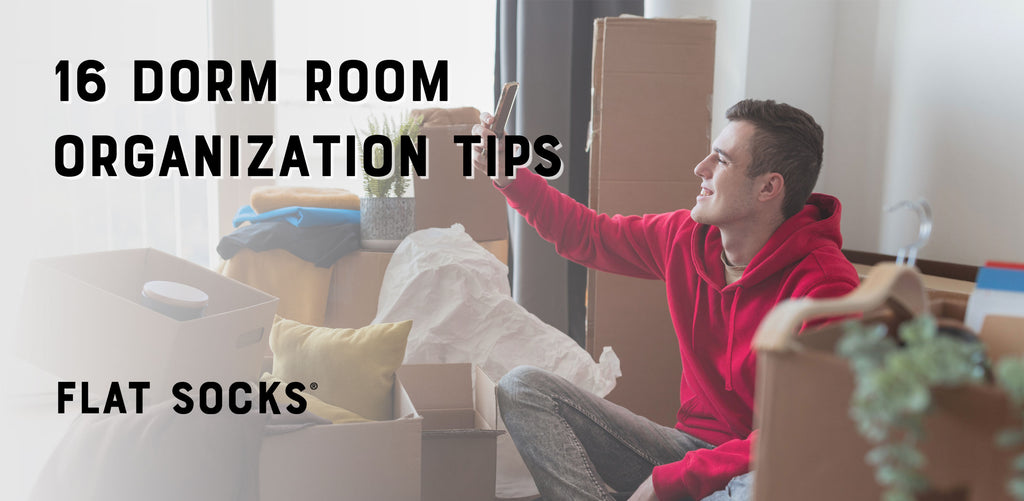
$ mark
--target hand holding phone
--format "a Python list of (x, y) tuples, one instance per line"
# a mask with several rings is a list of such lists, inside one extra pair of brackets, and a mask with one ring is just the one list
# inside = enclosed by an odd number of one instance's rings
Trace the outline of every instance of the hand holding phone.
[[(489, 123), (483, 122), (474, 128), (481, 127), (478, 133), (483, 136), (484, 141), (482, 145), (474, 148), (474, 167), (492, 177), (499, 186), (505, 186), (510, 181), (501, 173), (504, 161), (496, 153), (502, 151), (501, 142), (497, 143), (496, 152), (488, 152), (488, 144), (495, 145), (494, 141), (503, 141), (505, 131), (518, 90), (519, 82), (509, 82), (504, 84), (494, 113)], [(491, 140), (484, 132), (484, 127), (493, 133), (495, 139)]]
[(507, 123), (510, 117), (512, 108), (516, 98), (519, 86), (518, 82), (509, 82), (504, 84), (495, 111), (491, 128), (499, 140), (504, 136)]

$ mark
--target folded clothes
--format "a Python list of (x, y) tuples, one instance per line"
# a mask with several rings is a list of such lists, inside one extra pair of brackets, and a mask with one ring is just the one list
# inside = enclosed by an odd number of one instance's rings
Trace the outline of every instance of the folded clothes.
[(296, 206), (277, 209), (268, 212), (258, 213), (250, 206), (243, 206), (238, 210), (232, 224), (236, 227), (247, 221), (252, 223), (274, 221), (283, 221), (300, 228), (336, 225), (344, 223), (358, 223), (360, 219), (359, 210), (341, 209), (332, 209), (312, 207), (302, 207)]
[(318, 267), (329, 268), (341, 257), (360, 248), (360, 228), (358, 223), (346, 223), (327, 226), (301, 227), (282, 221), (268, 221), (245, 226), (222, 238), (217, 247), (217, 251), (223, 259), (228, 260), (244, 247), (258, 252), (276, 249), (283, 249), (306, 261), (312, 262)]
[(253, 189), (250, 198), (251, 207), (258, 213), (264, 213), (274, 210), (294, 206), (339, 209), (359, 210), (360, 201), (357, 195), (347, 190), (338, 188), (279, 186), (261, 186)]

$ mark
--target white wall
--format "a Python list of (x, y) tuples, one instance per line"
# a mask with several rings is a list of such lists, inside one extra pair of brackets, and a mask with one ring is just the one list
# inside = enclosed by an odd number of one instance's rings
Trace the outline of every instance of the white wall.
[(750, 27), (751, 0), (645, 0), (645, 18), (705, 17), (716, 20), (716, 56), (714, 77), (711, 139), (715, 137), (726, 124), (725, 115), (726, 109), (732, 104), (746, 97), (746, 89), (748, 65), (748, 51)]
[[(1012, 0), (960, 3), (955, 1), (901, 1), (895, 15), (889, 134), (884, 191), (885, 202), (922, 195), (933, 202), (937, 227), (926, 256), (944, 260), (981, 264), (985, 259), (1024, 260), (1024, 174), (1020, 151), (1024, 134), (1024, 3)], [(898, 248), (906, 232), (897, 224), (883, 224), (880, 230), (881, 248)]]
[[(934, 208), (935, 226), (930, 244), (921, 252), (920, 257), (978, 265), (989, 259), (1024, 261), (1024, 213), (1017, 199), (1024, 190), (1024, 177), (1015, 145), (1024, 141), (1024, 13), (1024, 3), (1013, 0), (990, 0), (969, 3), (950, 0), (751, 0), (726, 3), (647, 0), (648, 16), (708, 15), (719, 21), (719, 47), (716, 68), (715, 131), (720, 130), (724, 108), (741, 97), (771, 98), (797, 105), (813, 114), (826, 131), (825, 165), (817, 189), (837, 195), (844, 203), (844, 235), (846, 248), (893, 254), (916, 236), (916, 218), (911, 212), (887, 214), (881, 208), (903, 199), (927, 198)], [(742, 85), (721, 81), (725, 67), (734, 75), (746, 71)], [(730, 34), (723, 45), (723, 34), (741, 29), (746, 23), (746, 47), (735, 44), (743, 37)]]

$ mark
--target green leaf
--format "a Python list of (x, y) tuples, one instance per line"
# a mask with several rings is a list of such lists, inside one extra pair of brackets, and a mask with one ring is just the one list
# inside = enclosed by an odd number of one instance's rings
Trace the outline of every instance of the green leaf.
[[(849, 414), (861, 435), (878, 445), (870, 450), (865, 458), (875, 469), (876, 482), (888, 488), (884, 499), (913, 501), (913, 492), (927, 489), (928, 482), (921, 472), (927, 458), (917, 449), (917, 444), (924, 436), (924, 417), (932, 406), (932, 388), (936, 386), (961, 385), (982, 380), (986, 359), (981, 345), (939, 335), (935, 319), (929, 316), (922, 316), (900, 325), (897, 336), (905, 345), (899, 346), (882, 325), (866, 326), (856, 322), (848, 322), (843, 325), (844, 332), (836, 346), (836, 353), (847, 359), (854, 375), (855, 387), (851, 397)], [(1024, 398), (1024, 362), (1018, 368), (1003, 369), (1011, 374), (1017, 371), (1020, 393)], [(893, 443), (886, 442), (895, 439), (901, 442)]]
[(916, 501), (915, 496), (911, 493), (904, 490), (896, 489), (892, 489), (887, 491), (883, 495), (883, 499), (886, 501)]
[(1009, 493), (1016, 499), (1020, 500), (1024, 499), (1024, 478), (1016, 477), (1008, 481), (1007, 485)]
[(996, 443), (1003, 448), (1012, 448), (1024, 444), (1024, 430), (1018, 429), (1007, 429), (999, 432), (996, 437)]

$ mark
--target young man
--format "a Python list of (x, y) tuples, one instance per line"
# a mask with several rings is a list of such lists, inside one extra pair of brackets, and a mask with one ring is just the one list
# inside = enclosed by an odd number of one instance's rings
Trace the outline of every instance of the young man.
[[(750, 345), (759, 322), (776, 303), (791, 297), (836, 297), (852, 291), (859, 282), (854, 269), (841, 253), (840, 204), (834, 197), (812, 193), (822, 162), (823, 132), (809, 114), (790, 106), (769, 101), (743, 100), (727, 110), (728, 125), (714, 141), (710, 153), (693, 170), (702, 181), (693, 209), (641, 216), (610, 216), (597, 213), (548, 186), (544, 179), (524, 168), (515, 179), (499, 178), (494, 181), (517, 211), (566, 258), (596, 269), (643, 278), (664, 280), (683, 367), (680, 389), (680, 407), (675, 428), (664, 427), (581, 390), (555, 375), (530, 367), (516, 368), (499, 381), (498, 398), (503, 420), (546, 501), (612, 499), (607, 487), (632, 494), (634, 500), (725, 500), (750, 498), (750, 452), (757, 433), (752, 427), (756, 356)], [(474, 147), (474, 165), (486, 173), (486, 159), (480, 145)], [(474, 133), (489, 136), (492, 117), (485, 113)], [(665, 333), (636, 332), (639, 337)]]

